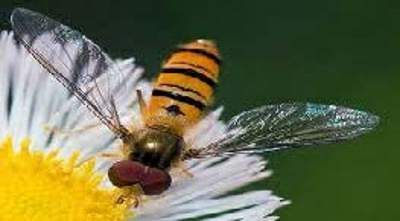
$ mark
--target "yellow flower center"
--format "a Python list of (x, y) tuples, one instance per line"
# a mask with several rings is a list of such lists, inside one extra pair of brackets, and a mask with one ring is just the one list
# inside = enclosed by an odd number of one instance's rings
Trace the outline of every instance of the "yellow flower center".
[(120, 190), (114, 189), (108, 189), (99, 187), (103, 176), (95, 174), (94, 167), (95, 163), (93, 159), (79, 166), (78, 167), (76, 162), (79, 154), (75, 154), (66, 160), (57, 159), (57, 152), (53, 152), (45, 154), (39, 151), (35, 152), (29, 150), (30, 140), (25, 140), (21, 142), (19, 150), (15, 151), (13, 147), (12, 139), (9, 137), (0, 142), (0, 220), (58, 221), (58, 220), (79, 221), (106, 221), (110, 220), (114, 221), (125, 220), (133, 215), (130, 211), (127, 205), (115, 203), (120, 195)]

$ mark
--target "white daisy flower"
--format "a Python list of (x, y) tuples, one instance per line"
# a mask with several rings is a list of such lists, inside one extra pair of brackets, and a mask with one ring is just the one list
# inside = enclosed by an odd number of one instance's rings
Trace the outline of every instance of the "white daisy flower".
[[(112, 161), (101, 158), (93, 160), (95, 155), (103, 151), (116, 148), (120, 145), (109, 130), (92, 118), (89, 112), (62, 87), (50, 77), (26, 51), (15, 44), (12, 33), (2, 32), (0, 36), (0, 110), (0, 136), (2, 140), (0, 146), (0, 220), (139, 220), (143, 221), (154, 220), (164, 221), (197, 218), (204, 220), (275, 220), (279, 218), (272, 215), (275, 210), (289, 203), (266, 190), (251, 191), (236, 195), (226, 195), (232, 190), (266, 178), (271, 175), (271, 171), (265, 170), (266, 163), (261, 157), (242, 154), (229, 158), (213, 158), (188, 162), (188, 169), (194, 176), (190, 178), (175, 176), (171, 187), (161, 195), (147, 198), (136, 208), (127, 207), (122, 204), (116, 204), (118, 190), (112, 186), (105, 175)], [(210, 113), (192, 132), (184, 138), (196, 144), (204, 144), (211, 141), (226, 130), (225, 124), (218, 119), (222, 109)], [(127, 88), (141, 88), (147, 96), (151, 90), (150, 82), (140, 79), (143, 71), (134, 64), (133, 59), (117, 60), (121, 71), (126, 75), (136, 75), (127, 84)], [(122, 116), (122, 121), (132, 122), (133, 118), (140, 119), (135, 93), (123, 91), (118, 96), (117, 104)]]

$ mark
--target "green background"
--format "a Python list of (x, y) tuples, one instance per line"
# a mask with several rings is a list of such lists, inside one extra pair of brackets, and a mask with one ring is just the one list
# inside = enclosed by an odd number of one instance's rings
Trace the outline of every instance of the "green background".
[(198, 38), (213, 38), (219, 43), (224, 59), (223, 73), (217, 96), (217, 104), (225, 106), (225, 119), (243, 110), (267, 103), (276, 103), (292, 101), (307, 101), (338, 104), (373, 112), (381, 116), (382, 122), (377, 130), (359, 139), (343, 144), (331, 145), (320, 148), (308, 148), (268, 154), (269, 165), (274, 171), (273, 177), (248, 188), (271, 188), (276, 194), (293, 201), (291, 205), (279, 210), (278, 214), (286, 221), (353, 221), (400, 220), (399, 197), (399, 161), (400, 151), (398, 142), (400, 129), (399, 83), (400, 69), (399, 57), (400, 47), (400, 1), (359, 0), (323, 1), (318, 0), (250, 1), (116, 1), (97, 0), (89, 1), (67, 1), (26, 1), (2, 2), (1, 7), (8, 8), (17, 5), (39, 11), (80, 30), (103, 47), (114, 57), (124, 57), (135, 56), (148, 71), (148, 77), (152, 78), (163, 58), (174, 45), (181, 42)]

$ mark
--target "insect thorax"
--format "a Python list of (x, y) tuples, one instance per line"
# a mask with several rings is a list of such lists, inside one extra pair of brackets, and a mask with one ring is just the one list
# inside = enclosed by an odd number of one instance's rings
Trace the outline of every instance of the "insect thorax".
[(140, 162), (145, 165), (151, 167), (162, 169), (167, 169), (171, 166), (171, 162), (179, 158), (181, 151), (183, 147), (184, 143), (182, 138), (162, 129), (158, 128), (146, 128), (138, 131), (136, 138), (132, 140), (131, 144), (129, 144), (130, 148), (129, 159)]

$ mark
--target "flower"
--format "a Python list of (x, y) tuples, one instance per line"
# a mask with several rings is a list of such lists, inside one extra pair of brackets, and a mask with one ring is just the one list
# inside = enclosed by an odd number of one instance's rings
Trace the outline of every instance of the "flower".
[[(276, 216), (271, 215), (276, 209), (290, 203), (266, 190), (251, 191), (235, 195), (226, 195), (231, 191), (269, 176), (272, 172), (265, 170), (266, 162), (259, 156), (239, 155), (229, 158), (213, 158), (188, 162), (187, 167), (194, 177), (187, 177), (173, 174), (173, 183), (170, 189), (161, 195), (145, 198), (136, 209), (123, 204), (116, 204), (120, 190), (112, 186), (105, 175), (112, 161), (96, 156), (100, 152), (114, 150), (119, 146), (118, 140), (113, 139), (113, 135), (106, 127), (102, 125), (73, 97), (47, 74), (31, 56), (14, 42), (12, 33), (2, 32), (0, 38), (0, 113), (0, 220), (159, 220), (163, 221), (196, 218), (207, 220), (277, 220)], [(192, 132), (184, 138), (199, 144), (209, 141), (226, 129), (224, 123), (218, 120), (222, 108), (210, 113)], [(127, 88), (141, 88), (146, 96), (151, 90), (151, 85), (146, 80), (140, 80), (143, 71), (134, 65), (134, 59), (116, 60), (123, 73), (137, 76), (127, 83)], [(138, 119), (138, 108), (134, 91), (123, 95), (117, 102), (123, 121), (132, 123), (132, 119)]]

